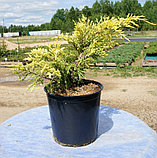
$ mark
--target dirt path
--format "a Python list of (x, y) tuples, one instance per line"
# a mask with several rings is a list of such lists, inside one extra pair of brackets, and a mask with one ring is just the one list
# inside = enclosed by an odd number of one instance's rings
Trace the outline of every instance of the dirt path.
[[(49, 46), (49, 45), (54, 43), (54, 41), (52, 42), (46, 42), (40, 43), (26, 44), (20, 44), (20, 48), (30, 47), (43, 46)], [(65, 41), (61, 40), (61, 42), (60, 40), (61, 44), (69, 44)]]
[[(38, 46), (50, 46), (48, 45), (53, 44), (54, 40), (53, 42), (46, 42), (40, 43), (26, 44), (20, 44), (19, 46), (20, 48), (31, 47), (32, 48)], [(7, 40), (5, 40), (5, 43), (7, 47), (7, 50), (11, 50), (16, 49), (18, 48), (18, 44), (13, 43)], [(61, 41), (60, 40), (61, 44), (67, 44), (67, 42), (62, 40)]]
[[(152, 128), (157, 131), (157, 79), (153, 78), (142, 77), (132, 78), (113, 78), (109, 76), (103, 76), (91, 77), (91, 75), (87, 75), (87, 78), (93, 79), (98, 81), (102, 83), (104, 86), (103, 92), (102, 90), (101, 104), (107, 105), (122, 109), (133, 114), (138, 117), (144, 121)], [(22, 83), (18, 81), (16, 76), (8, 69), (0, 68), (0, 95), (1, 93), (0, 100), (0, 123), (1, 123), (12, 116), (23, 111), (39, 106), (48, 104), (45, 92), (43, 91), (43, 87), (34, 90), (33, 92), (27, 91), (27, 83)]]
[(7, 47), (7, 50), (11, 50), (19, 48), (18, 47), (18, 45), (7, 40), (4, 40), (5, 43)]

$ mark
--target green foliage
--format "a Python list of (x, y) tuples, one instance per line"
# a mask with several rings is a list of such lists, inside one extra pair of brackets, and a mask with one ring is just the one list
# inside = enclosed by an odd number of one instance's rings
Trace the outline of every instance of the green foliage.
[(7, 49), (7, 47), (4, 41), (4, 39), (1, 43), (0, 41), (0, 57), (3, 56), (4, 56), (4, 55), (7, 51), (6, 47)]
[[(5, 27), (4, 28), (4, 32), (19, 32), (23, 32), (23, 35), (27, 35), (27, 31), (35, 31), (46, 30), (61, 29), (62, 32), (72, 32), (74, 29), (74, 25), (73, 20), (77, 22), (78, 20), (81, 16), (83, 14), (90, 19), (94, 20), (95, 21), (96, 19), (100, 19), (100, 17), (106, 15), (104, 16), (114, 17), (112, 16), (121, 17), (125, 17), (130, 13), (131, 13), (135, 15), (144, 15), (150, 22), (157, 23), (157, 17), (156, 19), (157, 11), (157, 4), (156, 0), (150, 0), (145, 2), (144, 6), (141, 6), (141, 5), (138, 0), (126, 0), (116, 1), (114, 4), (112, 1), (108, 0), (96, 0), (91, 9), (89, 6), (83, 6), (85, 7), (81, 10), (72, 6), (69, 10), (67, 9), (58, 9), (51, 19), (51, 21), (50, 22), (35, 26), (36, 25), (28, 25), (27, 27), (23, 26), (10, 25), (9, 28)], [(154, 25), (150, 25), (146, 23), (140, 22), (138, 22), (139, 26), (139, 30), (157, 30), (157, 26)], [(0, 33), (2, 33), (3, 31), (3, 26), (0, 26)]]
[(101, 56), (105, 58), (106, 54), (105, 50), (113, 47), (116, 45), (116, 41), (112, 41), (112, 37), (125, 38), (122, 29), (123, 27), (127, 27), (132, 28), (138, 25), (134, 21), (140, 20), (147, 21), (141, 16), (136, 16), (128, 15), (126, 19), (122, 18), (116, 18), (102, 17), (94, 23), (94, 22), (87, 18), (83, 15), (81, 19), (80, 18), (78, 22), (74, 22), (74, 31), (72, 35), (63, 35), (65, 34), (58, 35), (58, 39), (63, 39), (69, 43), (68, 47), (63, 46), (58, 42), (51, 46), (47, 49), (42, 48), (34, 49), (29, 53), (27, 53), (28, 57), (24, 59), (30, 61), (25, 65), (20, 64), (15, 66), (14, 72), (15, 70), (16, 75), (17, 73), (22, 81), (29, 77), (29, 81), (33, 81), (33, 83), (29, 86), (33, 88), (43, 83), (45, 78), (51, 82), (47, 86), (49, 92), (57, 94), (59, 92), (63, 92), (67, 89), (73, 88), (76, 84), (77, 85), (81, 84), (83, 77), (84, 79), (86, 69), (89, 68), (89, 64), (93, 61), (99, 59), (97, 58)]
[(7, 61), (24, 61), (24, 57), (25, 58), (29, 55), (25, 54), (32, 51), (31, 50), (34, 48), (27, 48), (23, 49), (19, 48), (21, 49), (16, 50), (18, 49), (12, 50), (6, 50), (3, 54), (1, 53), (0, 57), (0, 61), (4, 61), (5, 59), (6, 57), (7, 59)]
[(100, 3), (97, 1), (93, 4), (92, 9), (92, 15), (95, 16), (100, 13), (101, 7)]
[[(52, 23), (56, 26), (53, 26), (52, 29), (62, 28), (61, 29), (61, 31), (64, 32), (72, 32), (74, 28), (73, 20), (78, 21), (78, 20), (81, 16), (81, 14), (83, 14), (88, 18), (93, 20), (94, 22), (96, 19), (100, 19), (100, 17), (105, 15), (106, 16), (112, 17), (114, 16), (121, 17), (125, 17), (130, 13), (134, 14), (135, 15), (145, 15), (145, 16), (150, 22), (157, 23), (157, 17), (156, 19), (157, 11), (156, 1), (146, 1), (144, 6), (142, 7), (138, 0), (123, 0), (120, 2), (118, 1), (114, 3), (112, 1), (106, 0), (101, 0), (97, 1), (97, 0), (96, 1), (92, 6), (92, 8), (87, 7), (89, 6), (83, 6), (85, 7), (81, 10), (80, 11), (77, 7), (75, 10), (73, 6), (70, 10), (65, 9), (67, 10), (64, 11), (64, 15), (61, 15), (61, 17), (65, 16), (65, 18), (66, 19), (57, 21), (57, 23)], [(139, 21), (138, 23), (140, 27), (139, 26), (139, 30), (156, 30), (157, 28), (157, 26), (153, 25), (148, 25), (150, 24), (144, 23)], [(54, 15), (51, 20), (52, 21), (56, 21), (56, 16)], [(58, 16), (58, 11), (56, 13)], [(73, 17), (74, 18), (69, 18), (69, 17)], [(57, 27), (57, 26), (61, 26), (62, 27)]]
[[(156, 6), (154, 5), (149, 1), (147, 1), (144, 6), (143, 9), (143, 14), (146, 18), (147, 17), (148, 20), (154, 23), (157, 23), (157, 17), (156, 19), (157, 11), (157, 4)], [(157, 30), (157, 26), (152, 26), (145, 23), (143, 25), (142, 23), (141, 29), (144, 30)]]
[(135, 60), (141, 53), (142, 48), (143, 50), (144, 44), (145, 43), (130, 42), (132, 43), (126, 44), (124, 45), (112, 50), (106, 53), (109, 55), (104, 58), (105, 57), (101, 57), (96, 61), (94, 62), (104, 63), (104, 65), (107, 63), (116, 63), (116, 65), (122, 64), (124, 65), (125, 63), (129, 63), (129, 65), (132, 61), (136, 61)]
[(157, 41), (152, 41), (149, 43), (149, 47), (146, 49), (144, 51), (145, 54), (157, 54)]

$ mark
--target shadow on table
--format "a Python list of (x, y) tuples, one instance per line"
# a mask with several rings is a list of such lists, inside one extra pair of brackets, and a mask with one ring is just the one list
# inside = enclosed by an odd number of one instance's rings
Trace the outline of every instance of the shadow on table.
[(114, 123), (112, 119), (112, 115), (115, 114), (120, 114), (119, 109), (113, 107), (107, 106), (102, 106), (104, 105), (100, 106), (99, 121), (98, 133), (98, 137), (99, 137), (103, 134), (108, 131), (112, 128)]

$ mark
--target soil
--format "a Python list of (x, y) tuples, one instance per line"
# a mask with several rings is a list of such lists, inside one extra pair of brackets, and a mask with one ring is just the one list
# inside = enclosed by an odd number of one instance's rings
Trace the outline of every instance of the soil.
[(68, 96), (72, 96), (85, 95), (91, 94), (96, 92), (100, 90), (100, 87), (99, 86), (92, 83), (88, 83), (90, 84), (79, 86), (81, 87), (75, 87), (71, 89), (66, 91), (66, 93)]
[[(87, 73), (87, 79), (91, 79), (99, 82), (103, 84), (104, 88), (102, 91), (101, 100), (101, 104), (110, 106), (118, 108), (126, 111), (136, 116), (142, 120), (146, 123), (153, 129), (157, 132), (157, 78), (149, 78), (144, 76), (140, 77), (128, 78), (114, 78), (110, 76), (104, 76), (101, 74), (98, 76), (96, 76), (90, 72), (90, 69)], [(28, 91), (27, 88), (28, 83), (19, 81), (16, 75), (14, 75), (10, 69), (4, 68), (0, 68), (0, 123), (8, 119), (14, 115), (29, 109), (48, 104), (46, 94), (43, 89), (43, 87), (36, 89), (32, 92)]]
[[(50, 46), (48, 45), (55, 43), (53, 41), (51, 42), (38, 43), (26, 44), (20, 44), (20, 48), (31, 47), (32, 48), (38, 46)], [(5, 40), (5, 43), (7, 47), (7, 50), (11, 50), (16, 49), (19, 47), (18, 44), (16, 44), (7, 40)], [(62, 40), (59, 42), (62, 44), (67, 44), (67, 42)]]
[(73, 87), (69, 89), (65, 90), (65, 92), (55, 92), (55, 94), (63, 96), (75, 96), (86, 95), (94, 93), (100, 90), (101, 89), (98, 85), (91, 83), (87, 83), (89, 84), (80, 85)]

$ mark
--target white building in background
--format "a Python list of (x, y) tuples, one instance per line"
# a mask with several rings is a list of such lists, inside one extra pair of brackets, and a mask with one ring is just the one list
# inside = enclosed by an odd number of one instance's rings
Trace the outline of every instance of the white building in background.
[[(3, 36), (6, 37), (14, 37), (12, 36), (16, 37), (14, 36), (19, 36), (19, 32), (7, 32), (9, 33), (4, 33)], [(2, 38), (2, 35), (1, 36)]]
[[(61, 33), (61, 30), (50, 30), (46, 31), (31, 31), (27, 33), (27, 35), (34, 36), (49, 35), (55, 35), (53, 36), (58, 35), (62, 34)], [(5, 34), (0, 33), (0, 37), (17, 37), (22, 35), (21, 32), (10, 32), (6, 33), (3, 33)]]
[(61, 30), (49, 30), (47, 31), (29, 31), (29, 35), (31, 36), (35, 36), (48, 35), (60, 35), (61, 34)]

